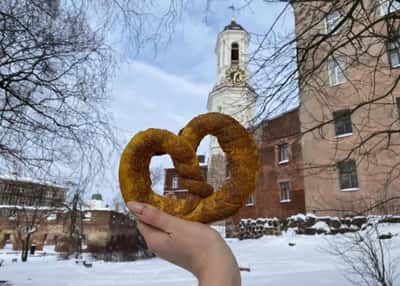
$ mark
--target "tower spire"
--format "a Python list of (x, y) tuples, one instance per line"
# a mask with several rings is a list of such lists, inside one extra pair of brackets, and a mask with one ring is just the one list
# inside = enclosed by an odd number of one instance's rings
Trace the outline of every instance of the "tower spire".
[(232, 22), (235, 22), (235, 15), (236, 9), (233, 3), (227, 8), (230, 9), (232, 14), (231, 19)]

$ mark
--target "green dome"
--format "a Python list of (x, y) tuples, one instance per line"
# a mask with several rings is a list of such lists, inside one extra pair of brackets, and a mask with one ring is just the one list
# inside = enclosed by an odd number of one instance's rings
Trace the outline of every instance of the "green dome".
[(102, 200), (102, 195), (99, 193), (95, 193), (97, 194), (93, 194), (91, 198), (91, 200), (101, 200), (102, 202), (103, 198)]

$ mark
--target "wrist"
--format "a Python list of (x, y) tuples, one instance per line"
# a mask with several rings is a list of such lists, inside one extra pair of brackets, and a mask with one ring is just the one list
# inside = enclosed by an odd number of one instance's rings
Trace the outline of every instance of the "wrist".
[(241, 281), (240, 272), (238, 267), (226, 269), (221, 269), (221, 267), (217, 268), (214, 268), (209, 271), (200, 277), (198, 277), (199, 282), (199, 286), (239, 286), (241, 285)]
[(227, 259), (222, 259), (218, 261), (212, 261), (215, 263), (207, 263), (207, 266), (199, 273), (197, 277), (199, 281), (199, 286), (240, 286), (241, 282), (240, 271), (235, 259), (233, 255)]

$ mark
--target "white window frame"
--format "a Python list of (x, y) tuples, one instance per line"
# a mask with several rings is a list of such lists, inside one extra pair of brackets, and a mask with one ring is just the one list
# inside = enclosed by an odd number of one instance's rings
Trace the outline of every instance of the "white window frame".
[[(280, 203), (286, 203), (291, 202), (291, 196), (292, 190), (289, 181), (281, 181), (280, 183), (279, 181), (280, 191)], [(283, 192), (283, 187), (282, 189), (283, 184), (287, 184), (288, 187), (289, 188), (284, 191), (288, 191), (288, 195), (287, 193), (284, 197), (282, 196)]]
[[(357, 165), (354, 159), (348, 159), (346, 163), (346, 161), (339, 161), (337, 167), (338, 171), (339, 185), (340, 191), (345, 192), (353, 192), (358, 191), (360, 190), (359, 183), (357, 168)], [(343, 175), (348, 176), (350, 176), (352, 183), (352, 185), (343, 187), (342, 184), (342, 177)], [(354, 169), (352, 172), (348, 170), (344, 170), (340, 168), (340, 164), (354, 164)]]
[[(288, 163), (289, 161), (289, 145), (288, 143), (284, 143), (279, 145), (278, 149), (279, 155), (278, 153), (279, 159), (279, 164), (281, 164)], [(284, 148), (282, 147), (285, 146), (286, 146), (286, 158), (282, 158), (285, 156), (282, 156)]]
[[(392, 39), (387, 42), (387, 48), (388, 60), (391, 68), (396, 68), (400, 67), (400, 39)], [(397, 63), (393, 65), (392, 56), (393, 55), (397, 56)], [(393, 48), (390, 47), (390, 45), (393, 45)]]
[(178, 188), (179, 184), (179, 180), (178, 176), (173, 176), (172, 179), (171, 187), (174, 189)]
[(347, 81), (346, 76), (346, 62), (343, 57), (334, 57), (330, 59), (329, 59), (327, 63), (327, 68), (329, 83), (330, 86), (336, 86), (344, 83)]
[[(334, 126), (335, 138), (342, 138), (350, 136), (354, 135), (353, 134), (353, 130), (352, 115), (350, 110), (339, 110), (333, 113), (334, 120)], [(347, 125), (347, 129), (343, 132), (339, 133), (337, 132), (339, 131), (337, 125), (339, 120), (344, 120), (346, 119), (350, 120), (347, 122), (346, 120)]]
[(251, 193), (249, 196), (247, 201), (246, 204), (247, 207), (252, 206), (256, 205), (255, 204), (255, 200), (254, 193)]
[[(327, 14), (325, 18), (325, 33), (328, 34), (337, 26), (340, 21), (342, 17), (342, 16), (339, 10), (334, 10)], [(337, 34), (340, 29), (337, 29), (333, 34)]]
[[(388, 15), (386, 14), (392, 13), (396, 11), (400, 10), (400, 2), (399, 2), (395, 0), (380, 0), (380, 15), (383, 16)], [(390, 8), (389, 6), (390, 4)]]

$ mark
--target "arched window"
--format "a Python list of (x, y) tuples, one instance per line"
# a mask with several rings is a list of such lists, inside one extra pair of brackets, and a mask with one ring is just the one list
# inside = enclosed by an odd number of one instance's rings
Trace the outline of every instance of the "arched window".
[(239, 63), (239, 47), (238, 43), (232, 43), (231, 48), (231, 64), (234, 65), (238, 65)]

